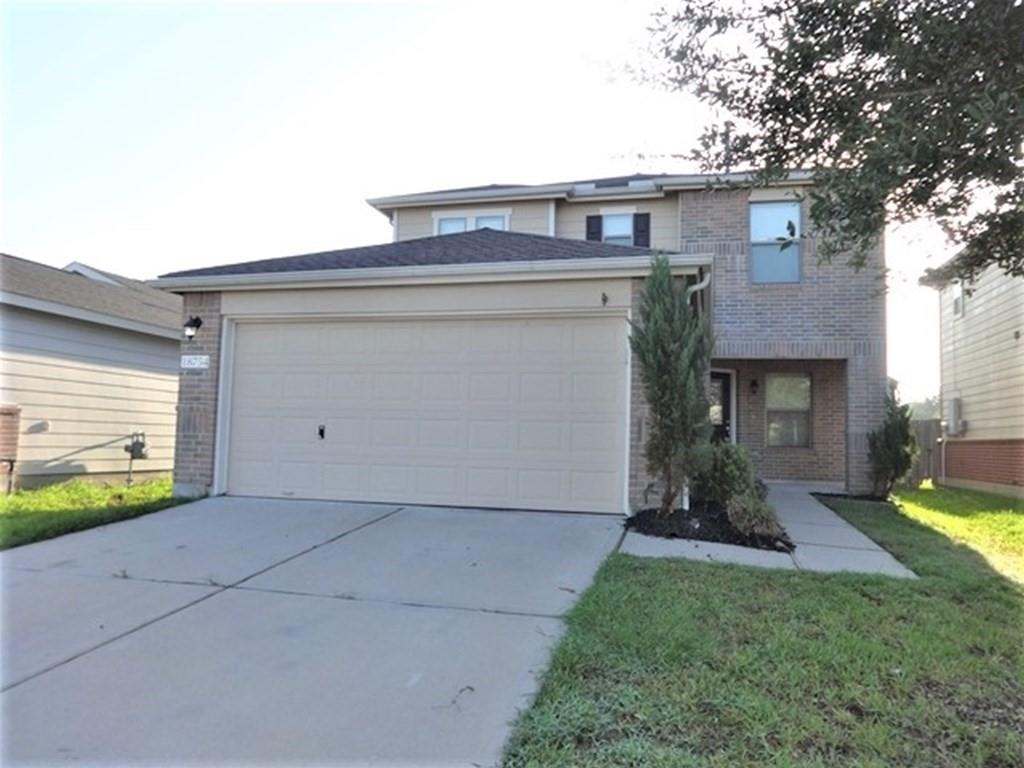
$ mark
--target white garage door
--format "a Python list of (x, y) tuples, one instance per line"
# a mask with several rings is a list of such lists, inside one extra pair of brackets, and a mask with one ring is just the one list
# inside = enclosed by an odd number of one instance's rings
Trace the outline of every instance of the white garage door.
[(627, 329), (623, 317), (544, 318), (238, 323), (235, 334), (227, 472), (227, 490), (231, 494), (621, 513), (624, 507)]

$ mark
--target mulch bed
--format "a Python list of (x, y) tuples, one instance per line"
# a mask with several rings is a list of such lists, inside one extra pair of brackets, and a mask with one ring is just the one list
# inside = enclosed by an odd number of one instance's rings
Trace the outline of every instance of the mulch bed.
[(692, 501), (690, 511), (677, 510), (663, 518), (656, 508), (640, 510), (625, 521), (626, 528), (642, 534), (672, 539), (688, 539), (736, 545), (774, 551), (791, 552), (796, 547), (786, 536), (775, 537), (744, 534), (732, 525), (723, 507), (712, 502)]

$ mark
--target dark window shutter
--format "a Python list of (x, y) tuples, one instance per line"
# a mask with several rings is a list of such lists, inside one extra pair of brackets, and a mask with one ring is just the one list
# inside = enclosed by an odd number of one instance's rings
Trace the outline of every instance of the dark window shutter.
[(602, 227), (602, 216), (598, 215), (591, 215), (586, 217), (586, 239), (589, 241), (601, 241), (603, 236)]
[(633, 219), (633, 244), (637, 247), (650, 247), (650, 213), (643, 213), (641, 214), (634, 214)]

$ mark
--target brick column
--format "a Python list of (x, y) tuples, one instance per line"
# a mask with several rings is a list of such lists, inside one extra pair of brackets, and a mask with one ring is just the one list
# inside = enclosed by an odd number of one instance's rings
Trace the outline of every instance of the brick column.
[(0, 461), (0, 492), (6, 492), (9, 486), (13, 488), (13, 475), (18, 471), (15, 463), (12, 473), (11, 461), (17, 461), (20, 431), (20, 406), (14, 405), (1, 405), (0, 410)]
[(192, 340), (181, 340), (182, 355), (209, 355), (209, 367), (204, 369), (184, 369), (180, 371), (174, 471), (174, 491), (176, 495), (196, 497), (208, 494), (213, 482), (221, 334), (221, 294), (217, 292), (187, 293), (183, 298), (183, 323), (193, 316), (201, 318), (202, 325)]
[(882, 423), (885, 413), (885, 400), (888, 389), (884, 343), (880, 341), (868, 344), (867, 354), (852, 356), (847, 360), (847, 475), (846, 479), (847, 491), (852, 494), (866, 494), (872, 491), (871, 467), (869, 462), (867, 435)]

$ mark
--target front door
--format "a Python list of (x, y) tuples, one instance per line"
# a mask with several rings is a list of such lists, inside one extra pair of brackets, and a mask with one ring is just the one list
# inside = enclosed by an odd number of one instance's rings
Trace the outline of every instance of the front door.
[(709, 394), (710, 418), (713, 428), (712, 439), (716, 442), (726, 442), (732, 440), (732, 374), (724, 371), (711, 371), (710, 380), (711, 385)]

